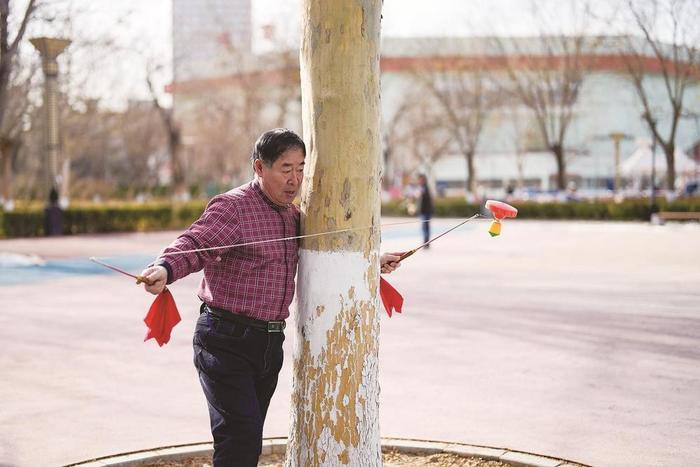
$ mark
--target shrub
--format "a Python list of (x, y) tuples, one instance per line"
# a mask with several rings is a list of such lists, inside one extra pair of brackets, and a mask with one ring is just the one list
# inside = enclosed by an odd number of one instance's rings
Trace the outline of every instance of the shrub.
[(2, 217), (2, 226), (0, 229), (5, 237), (27, 237), (40, 236), (44, 234), (44, 210), (37, 208), (22, 208), (9, 212), (5, 212)]
[[(89, 205), (74, 205), (64, 211), (64, 234), (86, 234), (116, 232), (147, 231), (182, 228), (186, 227), (196, 220), (203, 211), (206, 203), (201, 200), (182, 204), (159, 203), (146, 205), (123, 203), (103, 206)], [(5, 213), (0, 219), (0, 233), (7, 237), (31, 237), (44, 235), (44, 209), (40, 207), (32, 207), (19, 209)]]
[[(176, 204), (164, 202), (147, 204), (119, 203), (105, 205), (81, 204), (76, 203), (64, 212), (64, 234), (75, 234), (144, 231), (185, 228), (200, 216), (206, 206), (206, 201), (198, 200)], [(519, 212), (518, 219), (561, 219), (641, 221), (649, 220), (651, 212), (648, 199), (639, 199), (620, 202), (586, 201), (559, 203), (512, 202)], [(30, 237), (44, 235), (44, 208), (36, 203), (21, 206), (12, 212), (0, 213), (0, 236), (13, 237)], [(435, 202), (435, 217), (468, 218), (481, 210), (481, 206), (467, 203), (463, 198), (438, 198)], [(670, 202), (660, 199), (658, 205), (661, 211), (700, 211), (700, 197), (679, 199)], [(408, 216), (406, 203), (399, 201), (392, 201), (382, 204), (382, 216)]]
[[(528, 201), (510, 203), (518, 209), (518, 218), (525, 219), (569, 219), (592, 220), (615, 220), (624, 221), (631, 220), (646, 221), (650, 219), (651, 211), (648, 199), (630, 199), (618, 203), (610, 201), (589, 201), (540, 203)], [(471, 216), (479, 211), (481, 207), (475, 204), (469, 204), (462, 198), (437, 198), (435, 202), (435, 217), (448, 217), (463, 218)], [(700, 198), (684, 198), (670, 202), (660, 199), (658, 204), (659, 210), (670, 211), (700, 211)], [(382, 204), (382, 214), (386, 216), (408, 216), (406, 203), (400, 201), (392, 201)]]

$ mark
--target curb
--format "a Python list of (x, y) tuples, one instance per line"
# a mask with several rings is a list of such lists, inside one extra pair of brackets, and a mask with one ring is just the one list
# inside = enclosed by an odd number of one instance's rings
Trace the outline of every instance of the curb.
[[(467, 456), (478, 457), (488, 460), (498, 460), (513, 466), (522, 467), (591, 467), (587, 465), (569, 460), (509, 449), (460, 443), (398, 438), (381, 438), (382, 450), (393, 450), (404, 453), (446, 453)], [(174, 461), (198, 455), (210, 455), (213, 451), (213, 446), (211, 442), (205, 442), (163, 447), (102, 457), (68, 465), (64, 467), (136, 467), (160, 461)], [(263, 439), (262, 454), (281, 454), (286, 453), (287, 437), (276, 437)]]

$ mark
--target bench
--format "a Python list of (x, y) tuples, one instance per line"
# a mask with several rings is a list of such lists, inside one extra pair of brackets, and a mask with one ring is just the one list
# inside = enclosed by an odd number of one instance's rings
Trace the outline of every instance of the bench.
[(653, 214), (652, 213), (651, 220), (652, 223), (658, 225), (663, 225), (667, 221), (700, 221), (700, 212), (692, 211), (685, 212), (681, 211), (661, 211)]

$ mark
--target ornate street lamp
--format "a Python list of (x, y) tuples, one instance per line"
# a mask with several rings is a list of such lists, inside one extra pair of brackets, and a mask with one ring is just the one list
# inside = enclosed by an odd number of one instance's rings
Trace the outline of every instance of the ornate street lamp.
[(56, 59), (71, 42), (70, 40), (57, 38), (40, 37), (30, 39), (31, 44), (40, 52), (42, 60), (42, 66), (45, 78), (44, 104), (45, 112), (45, 128), (44, 132), (45, 146), (46, 179), (48, 192), (58, 189), (57, 172), (57, 164), (60, 147), (59, 128), (58, 95), (58, 64)]

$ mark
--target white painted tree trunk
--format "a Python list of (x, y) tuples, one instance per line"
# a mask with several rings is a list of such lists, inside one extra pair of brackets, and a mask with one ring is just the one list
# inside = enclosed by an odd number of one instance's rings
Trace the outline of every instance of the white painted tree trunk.
[(291, 424), (286, 465), (292, 467), (348, 465), (366, 467), (381, 466), (379, 419), (378, 347), (379, 327), (378, 289), (380, 122), (379, 86), (379, 51), (381, 0), (304, 0), (303, 38), (301, 56), (301, 69), (304, 136), (307, 143), (306, 177), (302, 197), (302, 231), (306, 233), (371, 226), (376, 228), (308, 239), (301, 246), (297, 285), (297, 340), (294, 353), (294, 381)]

